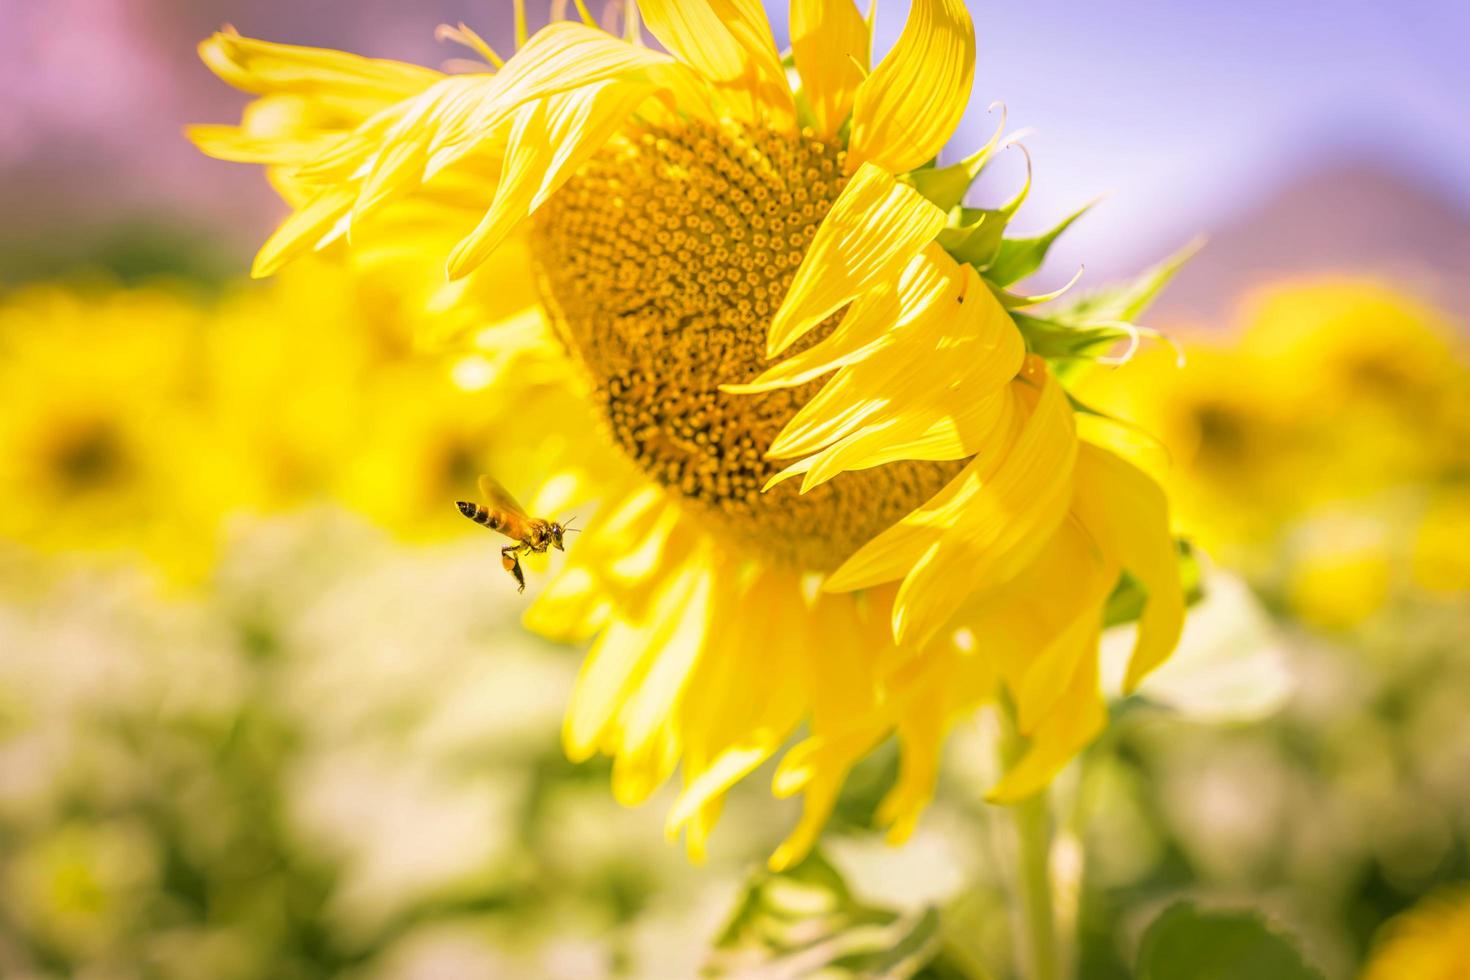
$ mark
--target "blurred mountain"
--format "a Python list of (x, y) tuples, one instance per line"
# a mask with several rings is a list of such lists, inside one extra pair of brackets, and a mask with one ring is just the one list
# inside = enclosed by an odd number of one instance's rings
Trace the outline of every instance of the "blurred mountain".
[(1253, 288), (1286, 278), (1341, 274), (1372, 277), (1393, 283), (1438, 306), (1465, 326), (1470, 328), (1470, 213), (1436, 188), (1405, 174), (1369, 164), (1355, 163), (1325, 167), (1288, 181), (1239, 218), (1210, 231), (1208, 245), (1179, 274), (1156, 306), (1152, 319), (1161, 324), (1187, 322), (1223, 325), (1235, 314), (1240, 296)]

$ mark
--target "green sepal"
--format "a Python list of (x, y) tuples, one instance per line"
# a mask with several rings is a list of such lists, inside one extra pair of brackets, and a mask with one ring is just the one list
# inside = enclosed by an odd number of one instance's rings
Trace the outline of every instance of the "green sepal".
[(948, 212), (960, 206), (965, 196), (993, 154), (993, 147), (987, 145), (974, 154), (955, 163), (941, 167), (920, 168), (900, 176), (899, 181), (912, 187), (942, 210)]
[(1028, 351), (1050, 360), (1082, 360), (1095, 358), (1122, 340), (1131, 337), (1130, 329), (1111, 323), (1088, 325), (1063, 321), (1047, 316), (1037, 316), (1013, 311), (1012, 317), (1026, 342)]
[[(950, 224), (939, 232), (935, 241), (960, 263), (974, 263), (966, 256), (973, 252), (984, 252), (984, 243), (976, 237), (983, 233), (992, 240), (991, 253), (997, 248), (1008, 217), (999, 212), (967, 207), (957, 209), (950, 215)], [(999, 228), (986, 227), (987, 221), (998, 221)]]
[[(1103, 626), (1107, 628), (1136, 622), (1142, 614), (1148, 598), (1147, 591), (1134, 577), (1124, 571), (1109, 598), (1104, 609)], [(1183, 538), (1175, 540), (1178, 551), (1179, 572), (1187, 606), (1193, 606), (1205, 597), (1202, 566), (1190, 542)]]
[[(1143, 336), (1158, 336), (1155, 332), (1138, 326), (1133, 322), (1141, 315), (1187, 260), (1199, 250), (1203, 241), (1197, 240), (1131, 280), (1083, 293), (1065, 302), (1052, 304), (1039, 314), (1013, 312), (1022, 299), (991, 287), (1008, 307), (1031, 352), (1043, 357), (1053, 364), (1061, 380), (1085, 362), (1095, 360), (1124, 340), (1136, 341)], [(1044, 298), (1030, 297), (1033, 302)]]
[(1132, 279), (1079, 294), (1066, 304), (1047, 310), (1048, 319), (1059, 323), (1076, 326), (1108, 322), (1131, 322), (1142, 314), (1185, 263), (1203, 247), (1204, 239), (1196, 239), (1175, 253)]
[(999, 125), (989, 141), (973, 154), (955, 163), (941, 167), (926, 166), (902, 175), (898, 179), (912, 187), (946, 213), (960, 207), (966, 194), (1001, 144), (1001, 137), (1004, 130), (1006, 117), (1002, 105), (1002, 117)]
[(1079, 268), (1078, 272), (1064, 285), (1046, 293), (1031, 295), (1012, 293), (986, 278), (983, 279), (996, 297), (1006, 309), (1013, 310), (1038, 305), (1052, 301), (1070, 291), (1082, 275), (1083, 270)]
[(1075, 222), (1097, 204), (1096, 200), (1080, 208), (1043, 235), (1029, 238), (1006, 239), (1002, 240), (992, 261), (981, 270), (987, 280), (998, 286), (1008, 286), (1033, 274), (1041, 267), (1053, 243)]
[(1026, 156), (1026, 177), (1021, 189), (1012, 199), (997, 209), (957, 208), (951, 216), (950, 226), (940, 232), (937, 241), (956, 261), (983, 269), (994, 261), (1000, 249), (1006, 227), (1029, 194), (1032, 181), (1032, 168), (1029, 154), (1021, 144), (1015, 144)]

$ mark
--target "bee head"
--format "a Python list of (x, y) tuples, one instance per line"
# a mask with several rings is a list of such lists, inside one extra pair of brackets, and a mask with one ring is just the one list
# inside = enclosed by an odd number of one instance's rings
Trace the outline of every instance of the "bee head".
[(458, 501), (457, 506), (460, 512), (467, 518), (474, 518), (477, 512), (477, 508), (475, 504), (465, 501)]
[(563, 539), (564, 535), (570, 533), (578, 533), (577, 529), (571, 528), (571, 522), (577, 518), (573, 517), (564, 523), (559, 523), (555, 522), (551, 523), (549, 530), (554, 546), (559, 550), (564, 550)]

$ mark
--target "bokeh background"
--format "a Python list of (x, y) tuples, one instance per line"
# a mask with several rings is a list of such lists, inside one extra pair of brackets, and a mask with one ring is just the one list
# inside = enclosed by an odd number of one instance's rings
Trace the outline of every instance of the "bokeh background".
[[(531, 639), (485, 541), (449, 507), (496, 458), (496, 437), (474, 421), (492, 364), (442, 362), (416, 348), (402, 283), (356, 277), (324, 260), (261, 284), (244, 281), (250, 255), (284, 211), (258, 170), (206, 160), (181, 137), (185, 123), (233, 121), (243, 102), (197, 62), (194, 44), (226, 21), (248, 35), (440, 65), (460, 53), (433, 41), (437, 23), (464, 21), (509, 51), (510, 0), (52, 0), (0, 0), (0, 588), (0, 977), (688, 977), (704, 969), (786, 976), (841, 957), (860, 975), (908, 975), (915, 963), (862, 957), (915, 935), (957, 975), (1005, 977), (1010, 969), (1005, 823), (977, 802), (989, 758), (983, 729), (957, 735), (939, 803), (904, 850), (888, 851), (866, 826), (893, 764), (882, 752), (860, 772), (794, 913), (754, 869), (792, 815), (756, 781), (733, 797), (708, 867), (694, 869), (661, 838), (661, 803), (626, 812), (610, 801), (604, 768), (561, 759), (558, 719), (580, 652)], [(1017, 227), (1040, 231), (1100, 194), (1104, 200), (1060, 241), (1038, 283), (1055, 287), (1085, 265), (1082, 289), (1139, 271), (1204, 232), (1209, 238), (1147, 318), (1187, 355), (1163, 345), (1087, 381), (1088, 400), (1143, 427), (1200, 559), (1205, 592), (1180, 653), (1061, 785), (1056, 869), (1082, 977), (1128, 978), (1144, 927), (1174, 899), (1259, 910), (1327, 977), (1357, 976), (1401, 915), (1470, 881), (1470, 129), (1462, 2), (1173, 4), (1133, 0), (1101, 6), (973, 3), (981, 58), (964, 145), (984, 140), (1002, 100), (1036, 161), (1036, 184)], [(1023, 174), (1017, 152), (986, 172), (977, 200), (1009, 197)], [(879, 39), (896, 37), (907, 5), (879, 0)]]

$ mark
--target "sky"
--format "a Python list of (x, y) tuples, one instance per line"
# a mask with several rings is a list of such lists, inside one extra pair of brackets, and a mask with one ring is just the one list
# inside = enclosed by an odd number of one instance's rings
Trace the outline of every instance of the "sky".
[[(994, 123), (984, 109), (994, 99), (1007, 104), (1011, 128), (1032, 131), (1025, 141), (1036, 163), (1036, 185), (1017, 227), (1039, 230), (1100, 194), (1108, 196), (1057, 248), (1056, 265), (1064, 279), (1080, 264), (1109, 273), (1153, 258), (1244, 211), (1280, 184), (1343, 162), (1368, 162), (1445, 196), (1450, 205), (1470, 210), (1470, 65), (1460, 49), (1470, 31), (1470, 2), (1454, 0), (1389, 3), (1354, 0), (1233, 0), (1229, 3), (1132, 0), (1001, 4), (971, 0), (979, 55), (972, 109), (950, 155), (984, 141)], [(192, 45), (211, 28), (230, 21), (244, 33), (436, 64), (457, 52), (431, 39), (435, 24), (462, 19), (508, 48), (511, 0), (46, 0), (0, 0), (0, 82), (8, 93), (0, 108), (0, 204), (24, 233), (172, 209), (244, 250), (280, 215), (256, 171), (203, 159), (179, 137), (185, 122), (234, 120), (243, 101), (197, 64)], [(1018, 152), (998, 162), (977, 192), (983, 202), (1007, 197), (1022, 178)], [(879, 48), (898, 36), (908, 6), (903, 0), (879, 0)], [(779, 42), (785, 44), (784, 4), (770, 4)]]
[[(1195, 228), (1214, 228), (1279, 184), (1346, 160), (1369, 162), (1436, 187), (1470, 209), (1470, 69), (1459, 47), (1470, 32), (1470, 2), (1304, 2), (1296, 0), (1169, 3), (1119, 0), (1108, 3), (970, 4), (977, 26), (976, 107), (998, 98), (1007, 104), (1012, 125), (1036, 131), (1025, 141), (1035, 160), (1037, 182), (1021, 223), (1041, 228), (1100, 195), (1109, 195), (1065, 240), (1057, 258), (1061, 266), (1121, 249), (1124, 262), (1152, 258), (1193, 236)], [(989, 120), (971, 113), (966, 146), (988, 133)], [(1003, 187), (1014, 187), (1021, 169), (1014, 165)]]

